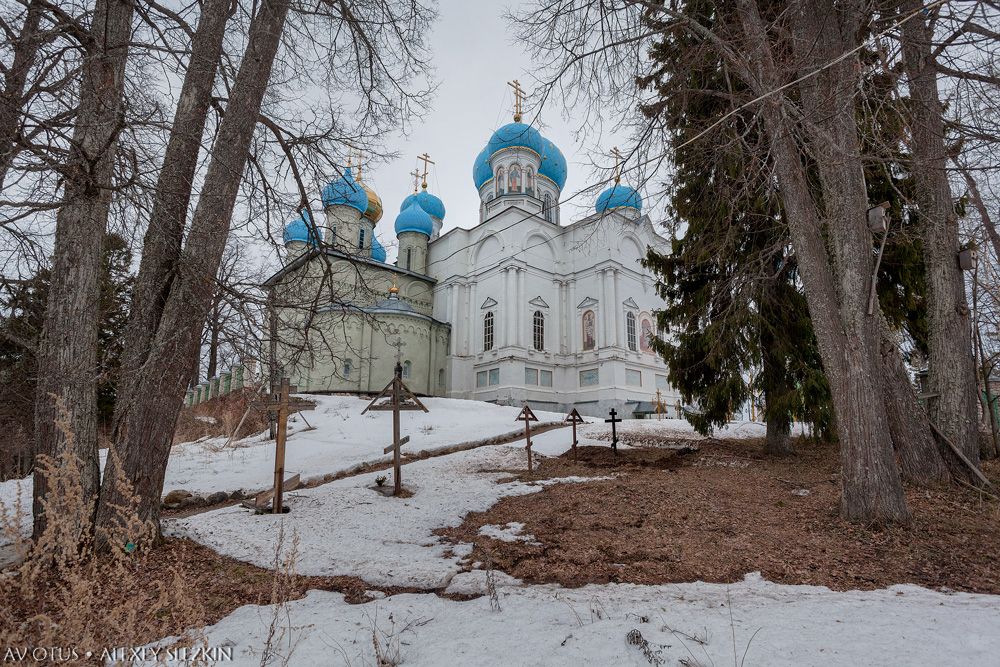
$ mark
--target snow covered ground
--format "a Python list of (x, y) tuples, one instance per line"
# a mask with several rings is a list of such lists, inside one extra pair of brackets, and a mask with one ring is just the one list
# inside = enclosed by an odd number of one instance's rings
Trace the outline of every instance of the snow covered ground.
[[(820, 587), (777, 585), (748, 574), (746, 580), (732, 585), (695, 583), (662, 586), (592, 585), (577, 589), (500, 583), (498, 587), (499, 611), (493, 608), (488, 595), (460, 603), (431, 594), (398, 595), (358, 605), (347, 604), (339, 593), (315, 591), (279, 610), (274, 649), (292, 665), (376, 665), (375, 641), (383, 655), (409, 666), (476, 665), (901, 665), (995, 665), (1000, 649), (1000, 606), (996, 596), (940, 593), (913, 586), (895, 586), (887, 590), (836, 592)], [(207, 646), (230, 649), (234, 665), (258, 665), (276, 608), (246, 606), (207, 629)]]
[[(452, 555), (451, 546), (433, 534), (434, 529), (459, 525), (467, 513), (486, 510), (503, 497), (541, 491), (544, 485), (515, 482), (496, 483), (497, 479), (511, 475), (497, 470), (526, 469), (526, 454), (516, 446), (491, 446), (411, 463), (403, 467), (403, 486), (414, 493), (410, 498), (390, 498), (374, 490), (376, 473), (355, 476), (288, 494), (285, 501), (291, 511), (284, 516), (259, 515), (237, 505), (163, 523), (166, 533), (196, 540), (225, 555), (266, 567), (273, 562), (279, 523), (284, 525), (287, 548), (294, 533), (299, 537), (297, 571), (305, 575), (355, 575), (377, 585), (428, 588), (444, 587), (461, 568), (460, 561), (470, 550), (459, 548)], [(568, 482), (581, 481), (587, 478), (571, 478)]]
[[(348, 396), (308, 396), (303, 397), (317, 402), (316, 409), (290, 416), (285, 468), (287, 475), (301, 474), (303, 481), (356, 468), (364, 464), (390, 460), (382, 449), (392, 441), (391, 412), (375, 411), (360, 415), (369, 400)], [(214, 438), (174, 445), (165, 474), (164, 494), (175, 489), (184, 489), (193, 493), (230, 492), (240, 489), (254, 492), (269, 488), (273, 482), (274, 444), (263, 432), (224, 447), (227, 438)], [(430, 412), (409, 411), (402, 414), (402, 433), (411, 437), (403, 452), (435, 451), (470, 442), (518, 432), (524, 428), (515, 419), (521, 409), (474, 401), (428, 397), (422, 400)], [(26, 515), (22, 515), (22, 530), (30, 524), (32, 479), (0, 481), (0, 512), (11, 512), (19, 492)], [(562, 421), (565, 415), (536, 411), (540, 424)], [(108, 451), (101, 450), (101, 467)], [(0, 548), (8, 542), (0, 534)]]

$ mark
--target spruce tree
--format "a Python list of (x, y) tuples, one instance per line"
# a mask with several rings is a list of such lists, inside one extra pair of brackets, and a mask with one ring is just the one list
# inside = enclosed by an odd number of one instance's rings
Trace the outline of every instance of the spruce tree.
[[(653, 74), (638, 83), (655, 95), (641, 110), (667, 130), (675, 168), (669, 210), (680, 225), (669, 256), (649, 251), (644, 264), (658, 275), (657, 290), (667, 305), (656, 314), (661, 335), (652, 345), (668, 364), (671, 380), (687, 402), (697, 405), (687, 418), (702, 434), (722, 425), (749, 400), (763, 396), (768, 452), (787, 454), (789, 427), (794, 419), (810, 424), (815, 435), (826, 438), (834, 435), (833, 408), (786, 223), (767, 156), (767, 142), (754, 109), (737, 110), (750, 96), (737, 78), (729, 76), (717, 54), (685, 30), (667, 30), (649, 54), (656, 66)], [(925, 347), (926, 327), (922, 316), (924, 290), (919, 242), (911, 232), (913, 221), (903, 213), (902, 195), (913, 187), (895, 147), (904, 129), (893, 117), (891, 80), (874, 76), (867, 80), (859, 104), (860, 125), (871, 132), (863, 142), (883, 159), (871, 161), (866, 170), (870, 202), (890, 201), (893, 226), (887, 243), (878, 282), (879, 301), (891, 327), (905, 330), (916, 348)], [(713, 0), (693, 0), (682, 5), (687, 15), (711, 29), (715, 20), (723, 20)]]

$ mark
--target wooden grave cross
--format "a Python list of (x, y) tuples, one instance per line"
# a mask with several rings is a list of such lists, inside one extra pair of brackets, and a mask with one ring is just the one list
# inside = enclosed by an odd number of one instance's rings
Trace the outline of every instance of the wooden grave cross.
[(402, 490), (401, 479), (401, 446), (409, 442), (409, 436), (400, 437), (400, 412), (404, 410), (421, 410), (425, 412), (430, 412), (423, 404), (406, 386), (402, 379), (402, 367), (397, 359), (393, 378), (380, 393), (369, 404), (360, 414), (364, 415), (368, 410), (385, 411), (391, 410), (393, 414), (393, 440), (392, 444), (384, 448), (383, 453), (393, 452), (394, 486), (393, 495), (400, 495)]
[(617, 411), (613, 408), (609, 411), (610, 418), (605, 420), (606, 423), (611, 423), (612, 427), (612, 447), (614, 455), (617, 456), (617, 446), (618, 440), (616, 428), (616, 424), (622, 422), (623, 419), (617, 418)]
[(569, 414), (566, 417), (564, 421), (572, 424), (572, 449), (575, 462), (577, 459), (577, 447), (578, 443), (577, 434), (577, 424), (584, 423), (584, 419), (581, 417), (576, 408), (573, 408)]
[(279, 514), (284, 512), (283, 495), (285, 490), (292, 490), (299, 485), (301, 475), (296, 475), (285, 481), (284, 474), (287, 432), (287, 423), (290, 412), (311, 408), (311, 403), (296, 399), (289, 395), (297, 391), (297, 387), (290, 384), (289, 378), (283, 377), (277, 387), (273, 387), (268, 400), (253, 403), (256, 407), (263, 407), (276, 414), (276, 422), (274, 478), (273, 488), (255, 496), (252, 506), (260, 511), (270, 500), (272, 513)]
[(521, 412), (515, 420), (518, 421), (524, 421), (525, 425), (525, 439), (526, 443), (525, 448), (527, 452), (528, 470), (529, 474), (533, 469), (531, 448), (532, 444), (530, 436), (530, 422), (538, 420), (529, 406), (525, 404)]

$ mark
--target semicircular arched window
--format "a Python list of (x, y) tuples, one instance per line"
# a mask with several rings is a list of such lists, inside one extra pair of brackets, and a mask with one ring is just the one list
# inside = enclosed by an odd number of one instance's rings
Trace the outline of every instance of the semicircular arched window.
[(633, 351), (637, 351), (637, 342), (636, 319), (635, 314), (630, 311), (626, 313), (626, 324), (627, 342), (629, 350)]
[(483, 348), (485, 352), (493, 349), (494, 339), (494, 315), (491, 310), (484, 315), (483, 340)]
[(544, 351), (545, 330), (545, 323), (544, 314), (539, 310), (535, 310), (533, 316), (533, 346), (536, 351)]
[(402, 378), (406, 379), (410, 378), (412, 370), (412, 365), (411, 361), (407, 360), (402, 364)]

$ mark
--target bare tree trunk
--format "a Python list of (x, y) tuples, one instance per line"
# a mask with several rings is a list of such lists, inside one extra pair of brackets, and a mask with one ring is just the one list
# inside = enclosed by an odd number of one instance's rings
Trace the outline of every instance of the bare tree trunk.
[[(98, 369), (98, 337), (102, 252), (110, 202), (118, 136), (122, 126), (124, 77), (134, 9), (132, 0), (97, 0), (91, 31), (93, 41), (84, 60), (77, 119), (67, 165), (69, 176), (64, 185), (63, 203), (58, 212), (51, 281), (44, 326), (38, 349), (38, 374), (35, 412), (36, 454), (55, 456), (68, 449), (80, 459), (84, 500), (94, 502), (99, 491), (100, 477), (96, 432), (97, 419), (96, 388)], [(49, 489), (45, 476), (36, 465), (34, 479), (34, 535), (40, 535), (46, 524), (42, 503)]]
[(932, 435), (926, 413), (919, 405), (896, 344), (886, 323), (882, 320), (883, 333), (881, 346), (883, 397), (885, 403), (890, 432), (903, 478), (908, 482), (925, 485), (950, 482), (951, 478), (948, 465)]
[[(899, 472), (894, 459), (879, 382), (878, 341), (875, 320), (866, 316), (867, 279), (872, 263), (868, 233), (865, 223), (866, 193), (857, 150), (857, 136), (853, 118), (853, 88), (859, 65), (855, 59), (849, 57), (803, 88), (803, 97), (812, 96), (808, 112), (815, 123), (822, 123), (825, 134), (817, 148), (817, 162), (829, 161), (823, 180), (826, 215), (821, 215), (812, 196), (798, 147), (792, 135), (796, 125), (785, 115), (783, 95), (773, 95), (762, 103), (762, 112), (790, 225), (790, 230), (820, 351), (831, 388), (841, 446), (842, 486), (841, 513), (848, 519), (872, 523), (902, 522), (909, 518)], [(796, 43), (807, 50), (800, 68), (817, 58), (829, 63), (826, 52), (833, 48), (841, 56), (838, 43), (853, 37), (829, 7), (803, 1), (795, 7)], [(782, 82), (759, 14), (753, 1), (741, 0), (739, 14), (755, 75), (749, 83), (760, 93), (774, 91)], [(826, 227), (835, 256), (829, 255), (822, 229), (822, 220), (829, 221)]]
[(25, 102), (24, 97), (28, 77), (35, 60), (41, 40), (39, 30), (42, 13), (41, 3), (36, 0), (32, 0), (28, 6), (26, 16), (20, 33), (14, 45), (14, 53), (11, 66), (4, 74), (4, 87), (0, 95), (0, 190), (2, 190), (7, 173), (17, 153), (17, 140), (24, 111)]
[(225, 248), (235, 201), (289, 6), (289, 0), (264, 0), (252, 22), (247, 46), (214, 147), (188, 238), (180, 259), (144, 369), (140, 377), (133, 407), (126, 416), (124, 434), (114, 444), (120, 463), (117, 467), (109, 465), (105, 478), (98, 520), (101, 524), (117, 520), (109, 509), (119, 503), (117, 478), (126, 478), (139, 497), (138, 518), (158, 523), (163, 482), (174, 429), (190, 374), (191, 359), (197, 355), (203, 326), (212, 304), (217, 274)]
[(216, 376), (217, 372), (220, 327), (219, 296), (217, 296), (213, 304), (208, 324), (210, 329), (209, 346), (209, 353), (207, 375), (208, 379)]
[(933, 52), (933, 32), (921, 13), (924, 5), (918, 0), (906, 0), (902, 5), (903, 12), (918, 14), (903, 24), (901, 31), (903, 63), (907, 76), (911, 103), (908, 107), (912, 140), (913, 165), (922, 234), (928, 291), (929, 347), (929, 390), (938, 396), (929, 399), (930, 417), (938, 427), (965, 455), (974, 465), (979, 463), (976, 397), (976, 376), (968, 308), (963, 277), (957, 261), (959, 246), (958, 223), (946, 170), (947, 151), (944, 139), (943, 109), (939, 101)]
[(122, 357), (118, 396), (114, 418), (115, 432), (124, 427), (126, 417), (137, 398), (137, 389), (151, 344), (157, 328), (181, 251), (184, 229), (207, 116), (215, 80), (222, 53), (225, 28), (230, 14), (231, 0), (204, 0), (193, 41), (190, 60), (184, 79), (161, 171), (158, 178), (155, 201), (143, 242), (143, 253), (133, 292), (133, 301)]

